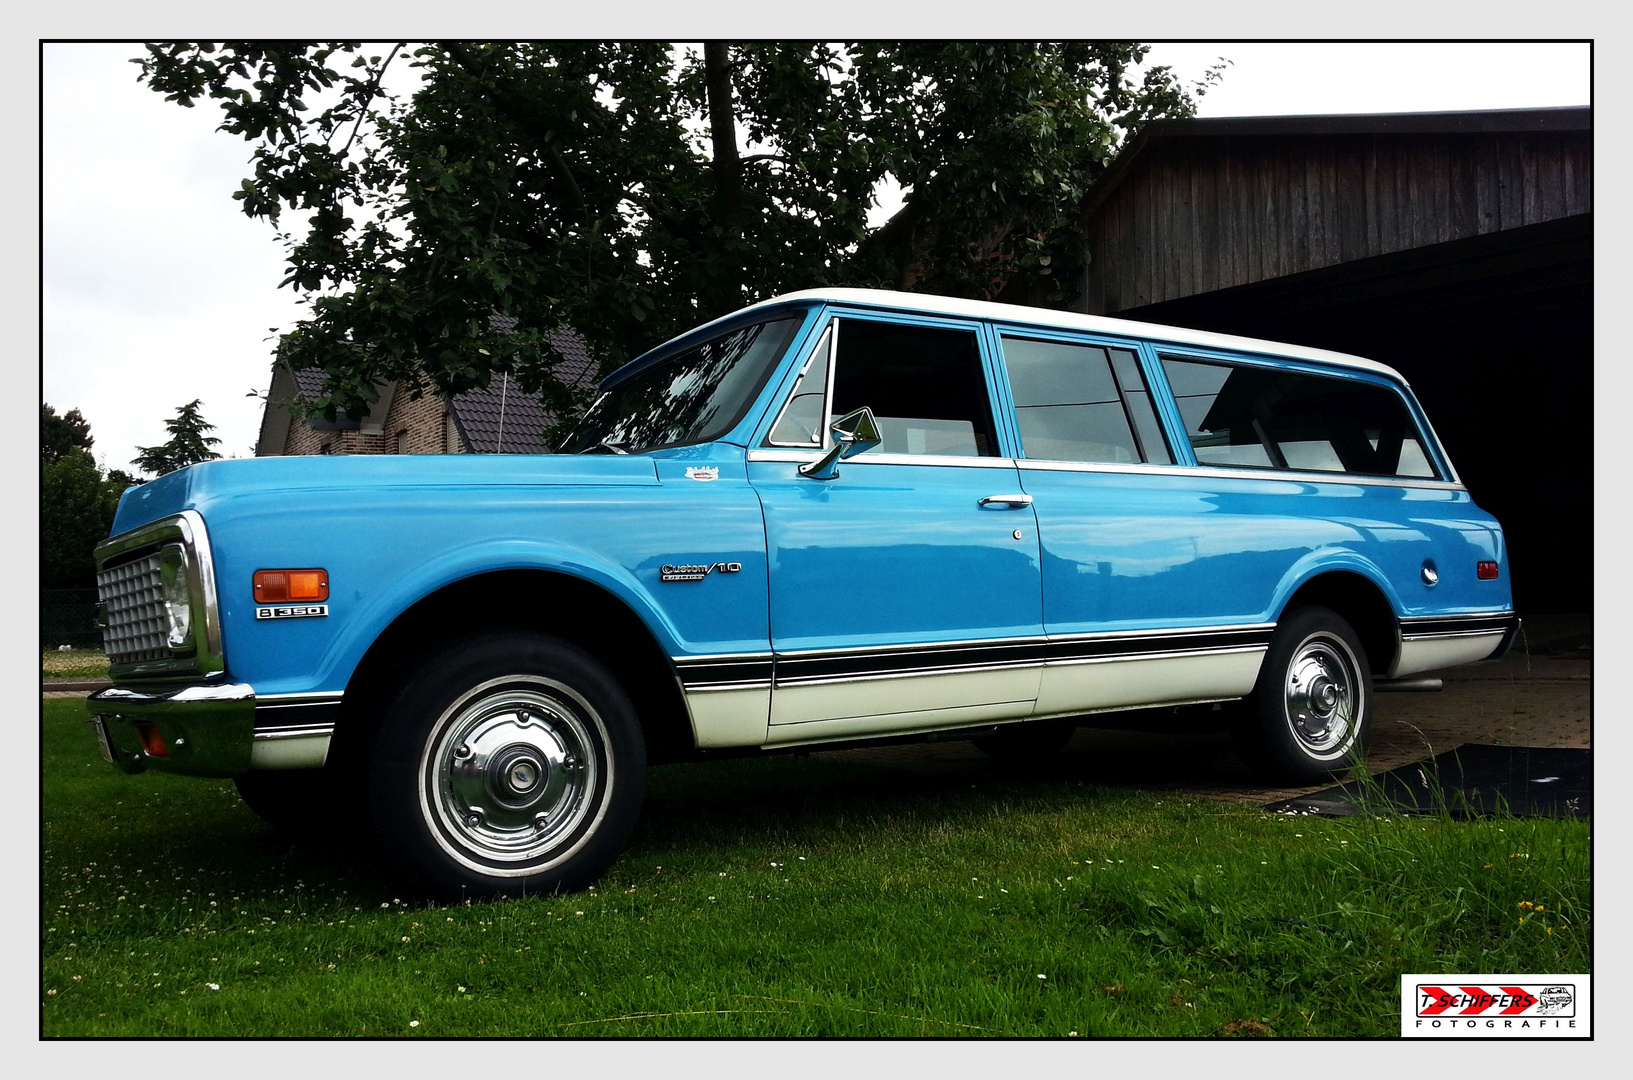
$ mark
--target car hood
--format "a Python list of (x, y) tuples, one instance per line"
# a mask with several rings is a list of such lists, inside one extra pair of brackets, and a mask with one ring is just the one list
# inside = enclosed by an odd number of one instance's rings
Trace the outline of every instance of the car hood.
[(565, 487), (654, 486), (659, 483), (655, 460), (642, 455), (392, 455), (292, 456), (214, 461), (183, 468), (123, 493), (112, 530), (114, 536), (158, 518), (251, 492), (262, 495), (284, 490), (298, 491), (432, 487)]

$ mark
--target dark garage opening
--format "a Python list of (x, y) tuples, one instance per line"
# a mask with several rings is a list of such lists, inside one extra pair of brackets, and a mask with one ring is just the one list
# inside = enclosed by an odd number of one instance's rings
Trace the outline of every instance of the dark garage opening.
[(1516, 608), (1522, 615), (1593, 610), (1592, 486), (1593, 475), (1591, 214), (1120, 312), (1130, 318), (1297, 343), (1367, 356), (1396, 368), (1409, 380), (1476, 503), (1499, 518), (1509, 543)]

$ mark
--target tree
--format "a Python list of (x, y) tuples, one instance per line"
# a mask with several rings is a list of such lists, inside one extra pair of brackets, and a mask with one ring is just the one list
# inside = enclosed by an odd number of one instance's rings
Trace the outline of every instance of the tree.
[(60, 460), (74, 448), (89, 452), (93, 445), (88, 423), (76, 407), (59, 417), (54, 408), (48, 404), (41, 403), (41, 418), (40, 444), (42, 463), (52, 463)]
[(117, 469), (104, 473), (90, 454), (92, 442), (88, 424), (76, 408), (59, 417), (50, 405), (41, 405), (41, 480), (40, 497), (41, 583), (44, 588), (87, 588), (95, 585), (94, 546), (109, 535), (120, 495), (135, 480)]
[(220, 458), (220, 454), (210, 448), (221, 443), (219, 438), (208, 435), (216, 427), (203, 419), (200, 412), (201, 400), (195, 400), (177, 408), (177, 415), (166, 422), (165, 426), (171, 437), (164, 443), (151, 447), (137, 447), (138, 455), (131, 463), (155, 477), (192, 464)]
[[(313, 412), (362, 414), (385, 380), (456, 394), (508, 371), (558, 413), (573, 403), (554, 375), (550, 332), (572, 327), (610, 367), (692, 325), (779, 292), (821, 285), (873, 285), (1061, 305), (1083, 256), (1070, 226), (1079, 200), (1127, 135), (1153, 116), (1188, 116), (1218, 69), (1188, 91), (1163, 67), (1132, 77), (1147, 48), (1133, 43), (712, 43), (680, 51), (660, 42), (442, 43), (366, 51), (358, 41), (149, 44), (139, 78), (180, 105), (215, 100), (226, 117), (220, 128), (253, 143), (253, 172), (234, 195), (247, 215), (284, 226), (286, 210), (303, 212), (306, 221), (280, 234), (289, 254), (286, 284), (306, 295), (310, 313), (279, 340), (280, 359), (327, 373)], [(866, 221), (876, 190), (890, 176), (908, 192), (902, 210), (878, 228)], [(381, 81), (394, 60), (419, 67), (423, 83), (406, 101), (385, 97)], [(495, 332), (493, 314), (515, 318), (516, 331)]]

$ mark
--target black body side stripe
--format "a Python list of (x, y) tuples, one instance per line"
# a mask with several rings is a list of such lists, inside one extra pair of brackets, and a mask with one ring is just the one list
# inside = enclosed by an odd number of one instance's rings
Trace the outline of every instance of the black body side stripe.
[(1495, 633), (1508, 631), (1517, 621), (1517, 616), (1510, 612), (1469, 616), (1404, 618), (1400, 620), (1400, 633), (1403, 638), (1460, 634)]
[(1167, 654), (1267, 646), (1272, 632), (1270, 627), (1213, 631), (1190, 631), (1172, 635), (1104, 638), (1050, 642), (1050, 661), (1089, 660), (1139, 654)]
[(739, 657), (720, 659), (680, 660), (676, 662), (677, 671), (686, 690), (696, 690), (744, 684), (770, 686), (773, 667), (771, 656), (743, 658)]
[(772, 685), (784, 686), (898, 675), (943, 674), (1155, 655), (1173, 655), (1227, 649), (1262, 648), (1268, 644), (1273, 626), (1119, 635), (1098, 635), (1050, 640), (1030, 638), (1006, 642), (955, 643), (939, 646), (801, 654), (770, 657), (676, 660), (676, 666), (684, 688), (689, 691), (725, 688), (766, 688)]
[(337, 720), (342, 703), (338, 700), (302, 701), (285, 701), (274, 700), (257, 702), (254, 717), (254, 728), (257, 732), (331, 725)]

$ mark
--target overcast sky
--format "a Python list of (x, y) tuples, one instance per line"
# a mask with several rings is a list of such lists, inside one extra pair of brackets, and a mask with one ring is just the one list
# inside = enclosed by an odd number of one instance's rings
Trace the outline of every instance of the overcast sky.
[[(273, 328), (288, 328), (301, 313), (290, 290), (277, 288), (284, 265), (270, 226), (241, 215), (230, 195), (247, 172), (248, 145), (216, 130), (220, 111), (210, 103), (183, 110), (135, 81), (137, 45), (61, 44), (44, 46), (42, 87), (43, 399), (61, 412), (78, 407), (90, 421), (98, 455), (108, 467), (128, 468), (136, 447), (164, 441), (163, 423), (183, 403), (199, 398), (227, 456), (252, 455), (262, 406), (247, 394), (268, 388)], [(1200, 116), (1510, 108), (1588, 104), (1590, 48), (1584, 44), (1172, 44), (1155, 45), (1151, 57), (1193, 82), (1220, 56), (1231, 61), (1222, 81), (1200, 101)]]

